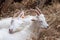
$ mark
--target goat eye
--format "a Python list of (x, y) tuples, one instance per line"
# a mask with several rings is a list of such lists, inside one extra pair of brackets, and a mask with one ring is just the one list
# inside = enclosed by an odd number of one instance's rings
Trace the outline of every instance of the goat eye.
[(43, 21), (38, 21), (41, 22)]

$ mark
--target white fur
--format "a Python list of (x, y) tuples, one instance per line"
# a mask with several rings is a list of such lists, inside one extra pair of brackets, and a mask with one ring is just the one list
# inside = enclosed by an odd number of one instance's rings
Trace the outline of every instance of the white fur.
[(0, 29), (3, 28), (8, 28), (11, 24), (12, 17), (8, 18), (2, 19), (0, 21)]
[(35, 26), (31, 25), (32, 26), (27, 27), (21, 31), (14, 34), (10, 34), (8, 33), (8, 29), (4, 29), (0, 30), (0, 40), (32, 40), (33, 37), (35, 40), (36, 40), (38, 35), (38, 34), (37, 30), (36, 32), (37, 28), (40, 28), (36, 26), (38, 25), (35, 24)]
[(1, 29), (0, 32), (0, 40), (32, 40), (31, 36), (32, 37), (34, 38), (35, 36), (36, 35), (32, 33), (31, 30), (28, 29), (31, 27), (28, 27), (23, 30), (14, 34), (10, 34), (8, 33), (8, 29)]

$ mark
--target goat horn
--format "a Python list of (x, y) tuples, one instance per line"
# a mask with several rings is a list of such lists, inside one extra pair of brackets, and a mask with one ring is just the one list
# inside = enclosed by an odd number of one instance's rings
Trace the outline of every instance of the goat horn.
[(17, 17), (20, 12), (20, 9), (18, 12), (14, 14), (13, 18)]
[(25, 13), (28, 13), (26, 12), (32, 11), (36, 12), (37, 15), (39, 15), (39, 12), (38, 11), (34, 9), (29, 9), (31, 10), (26, 10)]
[(20, 15), (17, 17), (21, 17), (24, 18), (24, 11), (21, 11)]
[(37, 7), (36, 8), (36, 9), (39, 13), (40, 15), (42, 13), (40, 9)]

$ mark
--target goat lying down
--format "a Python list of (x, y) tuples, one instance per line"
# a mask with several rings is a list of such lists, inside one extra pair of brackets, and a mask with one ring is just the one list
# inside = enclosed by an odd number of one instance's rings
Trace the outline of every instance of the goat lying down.
[[(15, 33), (14, 34), (10, 34), (8, 33), (8, 29), (2, 29), (2, 30), (0, 30), (0, 40), (33, 40), (34, 39), (34, 40), (37, 40), (40, 37), (38, 35), (40, 34), (40, 30), (42, 26), (43, 28), (47, 28), (48, 26), (47, 22), (47, 23), (43, 14), (40, 14), (40, 11), (39, 12), (37, 7), (37, 11), (34, 10), (37, 13), (37, 16), (35, 17), (30, 20), (31, 22), (28, 27), (25, 27), (24, 29), (18, 32)], [(11, 28), (9, 28), (9, 31), (11, 33), (15, 32), (13, 30), (16, 30), (16, 28), (19, 28), (19, 27), (13, 25), (14, 22), (12, 22), (11, 26), (10, 26)], [(25, 21), (23, 20), (23, 21)], [(26, 24), (26, 23), (25, 23)], [(12, 28), (12, 29), (11, 29)]]

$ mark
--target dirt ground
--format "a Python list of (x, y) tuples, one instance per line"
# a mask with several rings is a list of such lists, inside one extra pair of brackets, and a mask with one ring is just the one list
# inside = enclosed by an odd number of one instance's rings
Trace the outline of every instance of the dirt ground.
[[(49, 28), (45, 29), (41, 32), (39, 36), (40, 36), (39, 40), (60, 40), (60, 4), (59, 3), (55, 4), (46, 6), (41, 9), (46, 18), (47, 21), (49, 25)], [(8, 14), (4, 16), (0, 15), (0, 18), (4, 17), (8, 17), (13, 16), (13, 12), (10, 12), (10, 14), (6, 13)]]

